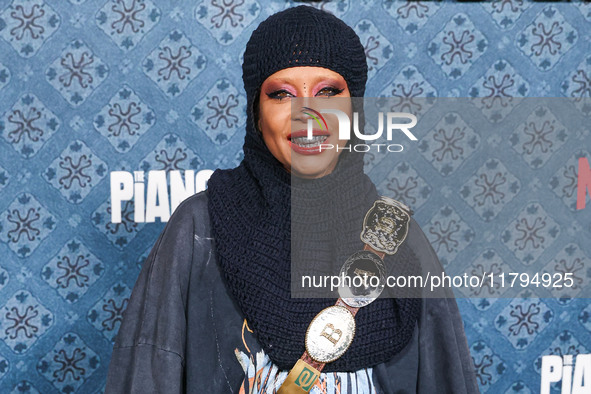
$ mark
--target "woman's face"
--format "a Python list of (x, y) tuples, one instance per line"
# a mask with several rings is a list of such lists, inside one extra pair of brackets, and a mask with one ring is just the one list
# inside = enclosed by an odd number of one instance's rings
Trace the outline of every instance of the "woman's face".
[[(327, 127), (319, 127), (315, 120), (313, 123), (314, 140), (306, 139), (308, 120), (311, 116), (302, 112), (302, 107), (307, 106), (319, 112), (323, 104), (329, 104), (327, 100), (297, 100), (297, 107), (292, 108), (292, 98), (328, 98), (329, 97), (347, 98), (351, 96), (345, 80), (340, 74), (322, 67), (301, 66), (283, 69), (271, 75), (262, 83), (259, 102), (258, 127), (261, 132), (266, 145), (275, 158), (283, 164), (284, 167), (293, 174), (303, 178), (319, 178), (332, 172), (336, 165), (341, 151), (339, 148), (345, 147), (347, 140), (338, 140), (338, 120), (334, 114), (323, 115)], [(330, 105), (324, 105), (326, 108), (338, 108), (349, 115), (351, 120), (351, 100), (330, 100)]]

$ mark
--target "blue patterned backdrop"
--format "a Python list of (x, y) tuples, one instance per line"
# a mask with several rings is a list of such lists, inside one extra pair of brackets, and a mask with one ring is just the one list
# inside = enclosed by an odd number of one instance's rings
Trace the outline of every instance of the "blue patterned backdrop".
[[(0, 392), (28, 393), (73, 392), (94, 393), (103, 391), (113, 340), (141, 265), (164, 223), (134, 223), (132, 202), (122, 204), (122, 223), (111, 223), (109, 175), (111, 171), (197, 170), (233, 167), (240, 161), (245, 117), (240, 65), (242, 53), (251, 31), (267, 16), (295, 3), (257, 0), (209, 0), (190, 2), (166, 0), (0, 0), (0, 257)], [(591, 97), (591, 5), (503, 1), (488, 3), (460, 3), (340, 0), (317, 4), (341, 17), (357, 31), (365, 45), (370, 69), (367, 96), (508, 97)], [(444, 263), (452, 260), (525, 263), (559, 261), (589, 263), (591, 208), (575, 212), (577, 157), (591, 157), (590, 129), (583, 127), (565, 134), (558, 128), (542, 133), (510, 132), (495, 134), (471, 128), (463, 142), (454, 141), (453, 135), (433, 133), (422, 137), (416, 152), (393, 170), (399, 197), (416, 208), (416, 216)], [(540, 391), (540, 355), (589, 353), (591, 349), (591, 307), (585, 299), (501, 299), (458, 299), (482, 390), (502, 394)], [(488, 111), (483, 103), (482, 112), (490, 124), (502, 121), (510, 111)], [(589, 120), (591, 109), (586, 101), (573, 116)], [(526, 248), (517, 247), (520, 231), (533, 237)], [(551, 118), (547, 108), (532, 116)], [(588, 284), (591, 271), (582, 271), (581, 278)], [(462, 118), (447, 120), (461, 126)], [(478, 180), (487, 180), (480, 192)], [(477, 194), (488, 192), (480, 203)]]

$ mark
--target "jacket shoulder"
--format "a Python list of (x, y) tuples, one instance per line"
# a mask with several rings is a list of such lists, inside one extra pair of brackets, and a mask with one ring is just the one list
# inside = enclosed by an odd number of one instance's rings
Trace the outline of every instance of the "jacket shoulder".
[(208, 209), (208, 198), (207, 191), (202, 191), (191, 196), (184, 200), (175, 210), (171, 216), (167, 225), (167, 226), (188, 226), (190, 221), (192, 224), (194, 234), (201, 237), (210, 237), (210, 223)]

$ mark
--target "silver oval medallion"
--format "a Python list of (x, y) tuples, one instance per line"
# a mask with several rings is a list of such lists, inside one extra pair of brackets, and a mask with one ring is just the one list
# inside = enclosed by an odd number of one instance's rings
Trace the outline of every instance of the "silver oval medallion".
[(305, 343), (306, 349), (311, 358), (318, 362), (327, 363), (334, 361), (344, 354), (352, 342), (355, 332), (355, 321), (353, 316), (349, 310), (342, 306), (331, 306), (319, 312), (309, 325), (306, 335)]
[(369, 304), (379, 297), (385, 286), (385, 267), (382, 259), (373, 252), (364, 250), (352, 254), (346, 261), (341, 269), (340, 276), (343, 280), (342, 285), (339, 289), (339, 294), (341, 298), (347, 305), (360, 308)]

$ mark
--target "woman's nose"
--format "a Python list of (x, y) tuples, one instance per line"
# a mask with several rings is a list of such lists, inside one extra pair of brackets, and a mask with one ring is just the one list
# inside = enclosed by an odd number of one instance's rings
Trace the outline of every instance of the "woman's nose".
[(306, 108), (309, 108), (312, 103), (312, 98), (304, 96), (299, 96), (291, 100), (291, 104), (292, 118), (294, 120), (301, 120), (306, 122), (309, 117), (306, 113)]

